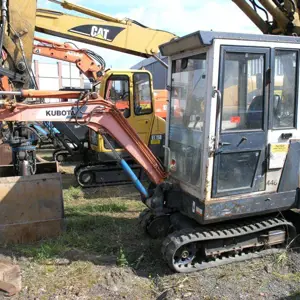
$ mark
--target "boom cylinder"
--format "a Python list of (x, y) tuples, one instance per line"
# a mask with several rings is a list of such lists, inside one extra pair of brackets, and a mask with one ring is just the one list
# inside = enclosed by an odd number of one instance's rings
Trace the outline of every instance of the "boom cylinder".
[(28, 89), (30, 90), (10, 91), (0, 91), (0, 96), (10, 95), (15, 96), (20, 96), (26, 98), (54, 98), (74, 99), (78, 99), (80, 97), (81, 93), (82, 92), (74, 91), (52, 91), (42, 90), (44, 91), (38, 90), (32, 90)]
[(257, 12), (253, 10), (251, 6), (244, 0), (232, 0), (248, 17), (261, 31), (265, 34), (269, 32), (270, 27), (260, 16)]
[(284, 15), (282, 11), (276, 5), (273, 1), (269, 0), (259, 0), (259, 1), (273, 17), (283, 31), (286, 31), (287, 26), (289, 22), (288, 18)]

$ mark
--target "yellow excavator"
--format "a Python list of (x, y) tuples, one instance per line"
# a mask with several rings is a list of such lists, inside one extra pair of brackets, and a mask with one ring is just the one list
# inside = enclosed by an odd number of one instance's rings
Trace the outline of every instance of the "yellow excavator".
[[(66, 1), (51, 0), (66, 9), (76, 11), (89, 17), (75, 16), (56, 11), (41, 9), (37, 9), (35, 31), (63, 38), (86, 43), (142, 57), (154, 57), (164, 64), (157, 55), (159, 51), (158, 46), (163, 43), (175, 39), (175, 35), (165, 31), (149, 28), (133, 20), (128, 19), (122, 20), (104, 14)], [(129, 123), (137, 132), (142, 139), (152, 150), (156, 156), (162, 158), (164, 153), (163, 146), (165, 134), (165, 121), (161, 118), (154, 114), (158, 104), (160, 110), (165, 112), (164, 118), (166, 114), (166, 106), (163, 100), (156, 104), (152, 82), (151, 73), (145, 70), (105, 70), (99, 89), (99, 94), (105, 99), (112, 101), (117, 107), (121, 107)], [(102, 135), (89, 130), (90, 147), (97, 156), (91, 159), (97, 163), (84, 163), (77, 167), (75, 173), (79, 184), (83, 187), (97, 186), (101, 184), (120, 183), (126, 178), (116, 165), (113, 154), (105, 142)], [(130, 160), (129, 156), (116, 144), (117, 151)], [(60, 157), (69, 151), (55, 153)], [(135, 166), (136, 172), (140, 172), (139, 166)], [(111, 137), (107, 136), (111, 143), (114, 143)]]

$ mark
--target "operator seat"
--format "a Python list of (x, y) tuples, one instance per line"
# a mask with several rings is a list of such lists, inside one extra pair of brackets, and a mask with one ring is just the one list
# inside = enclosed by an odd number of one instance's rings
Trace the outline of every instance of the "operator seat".
[(246, 128), (249, 129), (260, 129), (262, 125), (263, 115), (263, 96), (261, 95), (257, 95), (259, 96), (255, 96), (252, 101), (248, 108), (246, 118)]

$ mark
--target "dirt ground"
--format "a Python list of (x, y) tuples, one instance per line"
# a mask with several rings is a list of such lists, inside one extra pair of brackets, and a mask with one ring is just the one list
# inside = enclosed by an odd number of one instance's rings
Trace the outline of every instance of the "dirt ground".
[(12, 246), (1, 249), (1, 259), (7, 259), (19, 264), (22, 270), (22, 276), (23, 288), (20, 294), (11, 299), (115, 299), (207, 299), (300, 299), (300, 254), (297, 249), (285, 251), (280, 254), (270, 256), (245, 262), (232, 264), (191, 274), (173, 274), (161, 258), (160, 249), (161, 240), (152, 240), (140, 229), (137, 220), (138, 213), (143, 210), (143, 205), (138, 201), (139, 197), (135, 190), (131, 186), (108, 187), (84, 190), (72, 186), (72, 177), (64, 175), (64, 195), (66, 219), (66, 231), (56, 239), (43, 241), (32, 245), (24, 245)]

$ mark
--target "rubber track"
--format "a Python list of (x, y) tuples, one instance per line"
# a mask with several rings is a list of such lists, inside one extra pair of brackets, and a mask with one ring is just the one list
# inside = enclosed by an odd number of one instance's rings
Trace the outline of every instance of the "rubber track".
[(195, 242), (202, 242), (220, 239), (232, 238), (259, 232), (281, 226), (289, 227), (288, 234), (289, 234), (288, 238), (291, 239), (296, 236), (296, 231), (294, 225), (282, 218), (272, 217), (264, 217), (262, 218), (256, 218), (253, 222), (245, 221), (234, 224), (220, 224), (212, 226), (209, 225), (201, 228), (193, 229), (184, 229), (170, 234), (164, 241), (162, 247), (162, 253), (170, 268), (178, 272), (193, 272), (209, 268), (223, 265), (252, 258), (259, 257), (280, 251), (279, 249), (270, 249), (259, 251), (260, 252), (238, 254), (227, 257), (217, 258), (212, 261), (204, 261), (200, 263), (196, 262), (195, 264), (181, 265), (181, 266), (173, 264), (173, 257), (177, 250), (184, 245)]
[[(98, 182), (90, 184), (85, 184), (81, 182), (80, 183), (79, 177), (80, 179), (80, 174), (86, 171), (98, 171), (102, 172), (110, 170), (115, 170), (116, 172), (123, 171), (123, 169), (116, 164), (113, 165), (113, 167), (109, 164), (90, 163), (87, 165), (80, 165), (75, 168), (74, 172), (76, 179), (76, 180), (80, 186), (85, 188), (106, 186), (120, 184), (129, 184), (133, 182), (129, 179), (128, 180), (112, 181), (100, 183)], [(99, 169), (100, 166), (103, 169)]]
[(87, 167), (100, 166), (102, 167), (105, 166), (105, 163), (102, 163), (98, 161), (93, 161), (95, 162), (82, 163), (76, 166), (74, 170), (74, 174), (77, 175), (76, 172), (77, 174), (79, 170), (85, 168)]

